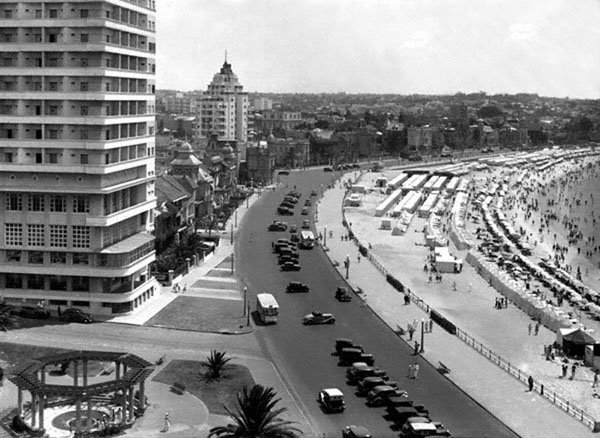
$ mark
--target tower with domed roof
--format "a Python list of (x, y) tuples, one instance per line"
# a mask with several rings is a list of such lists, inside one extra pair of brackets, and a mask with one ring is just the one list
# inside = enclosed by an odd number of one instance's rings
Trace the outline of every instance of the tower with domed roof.
[(237, 75), (233, 72), (231, 64), (227, 62), (227, 54), (225, 60), (219, 72), (215, 74), (205, 93), (200, 100), (197, 130), (200, 138), (208, 138), (216, 134), (219, 143), (228, 143), (236, 150), (239, 143), (247, 142), (248, 106), (248, 93), (243, 91), (243, 86), (239, 81)]

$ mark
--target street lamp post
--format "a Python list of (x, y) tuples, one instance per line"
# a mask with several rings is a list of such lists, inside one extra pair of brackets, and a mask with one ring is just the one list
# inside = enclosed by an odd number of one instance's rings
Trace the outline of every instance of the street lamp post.
[(234, 270), (234, 254), (232, 251), (231, 258), (231, 273), (233, 276)]
[(235, 228), (237, 228), (238, 222), (238, 210), (236, 207), (235, 214)]
[(326, 247), (327, 245), (326, 246), (327, 234), (327, 227), (324, 227), (324, 237), (323, 246)]
[(233, 246), (233, 224), (231, 224), (230, 238), (230, 242)]
[(425, 325), (425, 319), (422, 319), (421, 322), (421, 338), (420, 353), (423, 353), (424, 351)]
[(246, 285), (243, 289), (243, 294), (244, 316), (246, 316), (247, 310), (247, 288)]

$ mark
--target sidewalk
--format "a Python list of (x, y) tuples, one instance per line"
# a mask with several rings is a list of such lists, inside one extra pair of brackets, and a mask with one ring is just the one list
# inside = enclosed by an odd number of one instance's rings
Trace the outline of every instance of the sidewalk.
[[(226, 259), (232, 255), (234, 250), (231, 240), (231, 225), (235, 226), (236, 218), (235, 212), (227, 221), (223, 231), (212, 231), (212, 234), (221, 236), (219, 247), (197, 266), (191, 268), (188, 274), (174, 281), (182, 287), (186, 285), (190, 290), (194, 284), (204, 279), (216, 281), (224, 280), (219, 277), (211, 277), (207, 275)], [(161, 286), (157, 295), (148, 303), (134, 313), (111, 318), (106, 322), (137, 325), (143, 325), (162, 310), (179, 295), (173, 292), (172, 286)], [(249, 199), (247, 208), (244, 201), (237, 210), (237, 225), (239, 229), (246, 211), (260, 198), (258, 194), (252, 194)], [(235, 299), (234, 291), (237, 290), (239, 299), (242, 299), (237, 288), (230, 290), (223, 289), (223, 299)], [(198, 288), (188, 295), (200, 297), (204, 295)], [(215, 299), (219, 294), (214, 291), (205, 291)], [(234, 226), (234, 235), (237, 230)]]
[[(455, 336), (448, 333), (436, 325), (431, 333), (425, 335), (424, 357), (436, 367), (440, 360), (452, 371), (446, 376), (503, 422), (525, 438), (542, 438), (553, 436), (583, 437), (591, 434), (590, 430), (538, 395), (527, 392), (525, 386), (482, 356)], [(402, 303), (404, 295), (397, 292), (368, 260), (357, 261), (357, 248), (352, 241), (341, 241), (340, 236), (348, 232), (342, 225), (342, 206), (344, 191), (338, 184), (334, 189), (328, 190), (318, 204), (318, 231), (333, 231), (333, 238), (327, 238), (328, 255), (331, 260), (339, 263), (338, 270), (343, 271), (343, 260), (349, 255), (351, 262), (348, 282), (354, 289), (360, 288), (365, 292), (364, 298), (368, 306), (394, 330), (400, 327), (406, 330), (407, 323), (428, 318), (427, 314), (414, 304), (406, 306)], [(481, 328), (498, 336), (503, 335), (481, 320)], [(422, 285), (410, 286), (415, 295), (420, 296)], [(403, 272), (394, 271), (399, 279), (404, 281)], [(416, 265), (421, 266), (421, 256), (414, 258)], [(357, 233), (359, 239), (364, 237)]]

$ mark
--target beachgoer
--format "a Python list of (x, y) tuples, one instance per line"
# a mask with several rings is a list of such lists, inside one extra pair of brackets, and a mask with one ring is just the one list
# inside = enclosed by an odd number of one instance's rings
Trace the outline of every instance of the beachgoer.
[(529, 392), (532, 392), (534, 387), (534, 381), (532, 376), (530, 375), (528, 378), (528, 384)]
[(599, 375), (599, 371), (597, 370), (596, 370), (593, 377), (593, 381), (592, 388), (596, 388), (594, 387), (598, 386)]
[(171, 422), (168, 411), (164, 416), (164, 427), (163, 431), (169, 431), (171, 423)]
[(413, 378), (416, 379), (418, 378), (419, 367), (418, 363), (415, 362), (413, 365)]
[(529, 321), (528, 328), (528, 335), (531, 335), (532, 327), (531, 321), (530, 323)]

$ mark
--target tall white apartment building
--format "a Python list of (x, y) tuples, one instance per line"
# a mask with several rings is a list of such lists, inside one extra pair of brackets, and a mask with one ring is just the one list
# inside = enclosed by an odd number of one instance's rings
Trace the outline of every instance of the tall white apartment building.
[(76, 307), (96, 315), (107, 315), (131, 312), (152, 298), (159, 286), (150, 274), (149, 264), (155, 259), (153, 228), (155, 161), (154, 121), (155, 117), (155, 2), (148, 0), (80, 0), (60, 1), (0, 0), (0, 295), (9, 303), (28, 305), (43, 302), (49, 309)]
[(230, 64), (225, 61), (219, 73), (215, 74), (212, 81), (208, 86), (207, 92), (201, 97), (199, 102), (198, 131), (200, 137), (207, 138), (216, 133), (218, 141), (229, 142), (235, 145), (247, 142), (248, 118), (248, 93), (243, 91), (243, 87), (240, 83), (237, 76), (233, 72)]

